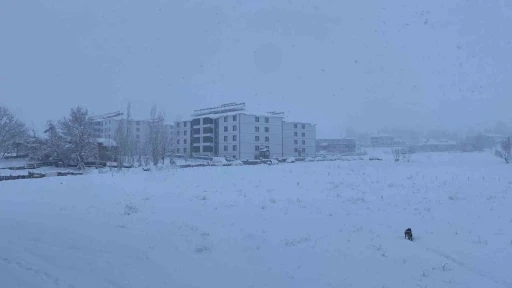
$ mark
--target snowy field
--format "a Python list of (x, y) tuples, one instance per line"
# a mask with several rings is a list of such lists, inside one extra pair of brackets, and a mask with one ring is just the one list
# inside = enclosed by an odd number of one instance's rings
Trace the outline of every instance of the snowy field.
[[(116, 173), (97, 173), (79, 177), (60, 177), (0, 182), (0, 287), (280, 287), (489, 287), (512, 287), (512, 167), (488, 153), (469, 154), (415, 154), (410, 163), (394, 163), (388, 154), (383, 161), (354, 161), (322, 162), (236, 167), (212, 167), (142, 172), (138, 169)], [(403, 231), (412, 227), (415, 242), (404, 240)]]

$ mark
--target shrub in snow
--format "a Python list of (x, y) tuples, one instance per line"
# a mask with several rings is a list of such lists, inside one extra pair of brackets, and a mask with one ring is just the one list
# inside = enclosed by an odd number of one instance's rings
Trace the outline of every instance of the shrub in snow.
[(124, 213), (125, 215), (129, 215), (134, 214), (139, 212), (140, 210), (137, 206), (132, 203), (129, 203), (125, 205), (124, 209)]
[(510, 137), (507, 137), (507, 139), (501, 142), (499, 147), (495, 152), (495, 156), (504, 160), (507, 164), (511, 162), (512, 160), (512, 143)]
[(212, 248), (210, 245), (203, 244), (201, 244), (196, 246), (195, 251), (197, 253), (209, 252), (213, 249)]

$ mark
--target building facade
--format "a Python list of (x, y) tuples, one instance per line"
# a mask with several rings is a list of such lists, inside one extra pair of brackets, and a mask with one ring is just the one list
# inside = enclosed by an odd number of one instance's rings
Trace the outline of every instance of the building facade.
[[(284, 113), (250, 113), (245, 111), (245, 104), (231, 103), (212, 108), (196, 110), (191, 121), (181, 121), (176, 123), (175, 131), (177, 139), (175, 153), (180, 154), (191, 154), (195, 155), (223, 157), (242, 160), (255, 159), (260, 155), (260, 150), (268, 149), (272, 158), (287, 157), (316, 156), (316, 125), (308, 123), (284, 122)], [(185, 134), (190, 135), (189, 141), (185, 142)]]
[(339, 154), (348, 153), (352, 153), (356, 152), (356, 143), (355, 139), (343, 138), (341, 139), (318, 139), (316, 147), (318, 152), (322, 151), (329, 153), (341, 153)]
[(283, 156), (286, 157), (312, 157), (316, 156), (316, 125), (308, 123), (292, 122), (283, 122), (283, 130), (282, 134), (283, 140)]
[(375, 135), (377, 136), (373, 136), (370, 138), (370, 142), (371, 146), (378, 147), (390, 147), (394, 145), (395, 145), (395, 140), (393, 136), (389, 135)]

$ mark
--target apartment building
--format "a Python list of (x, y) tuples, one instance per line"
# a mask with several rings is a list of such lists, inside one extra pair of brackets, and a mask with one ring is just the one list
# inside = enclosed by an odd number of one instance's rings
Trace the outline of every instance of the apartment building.
[(192, 120), (175, 123), (176, 149), (176, 154), (188, 154), (224, 157), (243, 160), (258, 158), (261, 149), (269, 149), (270, 157), (315, 156), (316, 151), (316, 125), (308, 123), (288, 122), (284, 121), (284, 113), (271, 112), (267, 113), (252, 113), (245, 110), (245, 103), (230, 103), (216, 107), (198, 110), (194, 111)]
[(308, 123), (296, 122), (283, 122), (283, 148), (284, 146), (283, 155), (285, 157), (291, 157), (295, 156), (300, 157), (314, 157), (316, 154), (316, 125)]
[(355, 139), (345, 138), (339, 139), (317, 139), (317, 145), (316, 143), (317, 152), (321, 151), (331, 153), (352, 153), (356, 152), (356, 143)]
[[(127, 125), (130, 129), (136, 143), (142, 145), (148, 141), (150, 129), (150, 121), (146, 120), (132, 120), (127, 122), (126, 119), (122, 118), (123, 114), (122, 112), (115, 112), (103, 115), (97, 116), (92, 118), (94, 129), (97, 137), (101, 139), (107, 139), (115, 141), (116, 137), (116, 131), (120, 125)], [(166, 132), (170, 134), (174, 132), (174, 126), (166, 124), (165, 126)]]

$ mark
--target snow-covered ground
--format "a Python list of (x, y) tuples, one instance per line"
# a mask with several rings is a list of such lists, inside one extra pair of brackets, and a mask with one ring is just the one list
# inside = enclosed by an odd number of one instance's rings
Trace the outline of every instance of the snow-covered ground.
[[(321, 162), (235, 167), (213, 167), (143, 171), (136, 169), (113, 173), (96, 173), (79, 177), (61, 177), (0, 182), (0, 287), (390, 287), (512, 287), (512, 167), (487, 153), (463, 154), (415, 154), (410, 163), (396, 163), (384, 152), (384, 161), (353, 161)], [(415, 242), (404, 240), (403, 230), (412, 227)]]

